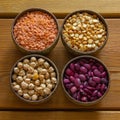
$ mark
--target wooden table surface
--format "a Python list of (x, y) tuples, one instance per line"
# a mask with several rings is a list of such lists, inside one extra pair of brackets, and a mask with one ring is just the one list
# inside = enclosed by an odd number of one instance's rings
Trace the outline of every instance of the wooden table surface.
[[(95, 0), (91, 0), (90, 3), (86, 0), (71, 0), (67, 1), (63, 0), (33, 0), (35, 1), (23, 0), (20, 1), (16, 0), (0, 0), (0, 120), (19, 120), (23, 119), (23, 120), (27, 119), (31, 120), (35, 119), (58, 120), (64, 120), (68, 119), (75, 120), (79, 119), (82, 120), (120, 120), (120, 0), (98, 0), (100, 1)], [(70, 102), (66, 97), (64, 93), (60, 84), (55, 94), (52, 99), (48, 102), (43, 104), (33, 105), (25, 103), (20, 100), (12, 93), (10, 89), (9, 78), (10, 70), (14, 63), (20, 58), (25, 55), (18, 50), (13, 43), (11, 36), (11, 25), (14, 19), (17, 14), (25, 9), (30, 8), (35, 8), (33, 7), (43, 8), (52, 12), (57, 16), (59, 22), (60, 28), (63, 21), (64, 16), (69, 13), (76, 10), (81, 9), (86, 9), (93, 10), (102, 14), (105, 18), (108, 24), (109, 30), (109, 37), (108, 41), (106, 45), (100, 53), (95, 56), (101, 59), (107, 66), (110, 73), (111, 82), (110, 89), (108, 93), (102, 101), (98, 104), (92, 106), (86, 107), (76, 105)], [(57, 45), (51, 53), (47, 55), (57, 66), (59, 70), (60, 74), (66, 62), (72, 58), (73, 58), (66, 50), (62, 44), (60, 38)]]

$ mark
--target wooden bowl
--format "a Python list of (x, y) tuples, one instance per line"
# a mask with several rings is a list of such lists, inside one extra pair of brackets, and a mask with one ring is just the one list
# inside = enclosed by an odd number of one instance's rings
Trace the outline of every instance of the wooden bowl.
[[(32, 8), (25, 10), (19, 14), (18, 14), (14, 20), (12, 25), (11, 32), (12, 39), (17, 48), (21, 51), (26, 54), (32, 54), (30, 53), (37, 54), (45, 55), (49, 53), (50, 53), (50, 52), (56, 45), (59, 39), (59, 29), (58, 22), (55, 16), (51, 13), (46, 10), (39, 8)], [(26, 49), (22, 46), (18, 44), (15, 38), (13, 30), (14, 30), (14, 27), (19, 19), (28, 12), (34, 12), (35, 11), (39, 11), (45, 13), (46, 13), (51, 16), (54, 20), (56, 24), (58, 32), (56, 36), (56, 38), (52, 44), (48, 47), (42, 50), (30, 50)]]
[[(79, 11), (75, 11), (67, 15), (64, 20), (61, 28), (61, 39), (63, 44), (68, 51), (72, 54), (76, 56), (81, 55), (86, 55), (93, 54), (98, 52), (104, 47), (107, 42), (108, 38), (108, 26), (105, 20), (100, 14), (90, 10), (77, 10)], [(103, 44), (101, 46), (94, 50), (88, 51), (83, 52), (83, 51), (75, 49), (71, 47), (67, 44), (63, 35), (64, 25), (66, 23), (67, 19), (71, 17), (73, 15), (77, 14), (78, 13), (87, 13), (91, 15), (96, 15), (103, 24), (105, 26), (106, 32), (106, 39), (105, 39)]]
[[(19, 59), (13, 66), (10, 72), (10, 86), (13, 93), (21, 100), (28, 103), (42, 103), (48, 101), (50, 98), (51, 100), (51, 98), (54, 94), (57, 89), (59, 82), (59, 74), (58, 70), (56, 66), (51, 60), (44, 56), (36, 54), (31, 54), (33, 55), (27, 55)], [(20, 96), (13, 88), (13, 85), (12, 84), (14, 81), (12, 77), (13, 73), (14, 73), (14, 69), (17, 65), (18, 62), (21, 62), (25, 59), (30, 59), (32, 57), (36, 57), (38, 60), (38, 58), (42, 58), (48, 62), (55, 70), (57, 82), (55, 86), (49, 95), (45, 97), (42, 99), (34, 101), (32, 100), (28, 100), (24, 98), (22, 97), (24, 96)]]
[[(64, 91), (65, 94), (70, 101), (76, 104), (86, 106), (93, 105), (98, 103), (102, 101), (101, 100), (105, 97), (109, 90), (110, 84), (110, 75), (108, 70), (104, 63), (103, 63), (97, 58), (92, 56), (86, 55), (81, 55), (83, 56), (79, 56), (74, 58), (67, 62), (67, 63), (63, 69), (62, 72), (61, 77), (62, 87)], [(103, 69), (105, 70), (107, 74), (106, 74), (108, 82), (107, 85), (107, 90), (103, 93), (101, 97), (97, 98), (96, 100), (84, 102), (80, 100), (75, 99), (72, 95), (71, 97), (71, 93), (68, 93), (71, 91), (68, 92), (67, 88), (65, 87), (65, 83), (63, 82), (65, 74), (66, 69), (67, 69), (70, 64), (71, 63), (72, 63), (78, 60), (80, 61), (82, 59), (86, 59), (84, 60), (90, 59), (94, 60), (105, 68)], [(84, 83), (80, 83), (83, 84), (84, 86)], [(68, 79), (70, 80), (69, 77)], [(68, 82), (67, 84), (69, 84)]]

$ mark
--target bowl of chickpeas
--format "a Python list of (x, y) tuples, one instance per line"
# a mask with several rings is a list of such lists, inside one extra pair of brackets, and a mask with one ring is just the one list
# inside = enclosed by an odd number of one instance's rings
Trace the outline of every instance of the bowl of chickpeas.
[(56, 45), (59, 39), (59, 29), (58, 22), (55, 16), (51, 13), (46, 10), (38, 8), (31, 8), (26, 10), (25, 10), (18, 14), (14, 20), (12, 24), (11, 35), (13, 41), (19, 50), (23, 52), (24, 53), (29, 54), (33, 53), (34, 54), (38, 54), (36, 53), (43, 55), (48, 54)]
[(10, 83), (11, 89), (16, 96), (22, 100), (29, 103), (42, 103), (48, 100), (52, 97), (58, 86), (59, 80), (59, 73), (57, 68), (55, 64), (49, 59), (43, 56), (35, 54), (31, 54), (33, 55), (28, 55), (23, 57), (16, 62), (13, 66), (10, 73)]
[(88, 54), (92, 54), (96, 53), (102, 49), (105, 45), (108, 39), (108, 26), (105, 20), (100, 14), (90, 10), (79, 10), (71, 13), (66, 16), (62, 25), (61, 34), (61, 36), (62, 42), (65, 47), (68, 51), (74, 55)]

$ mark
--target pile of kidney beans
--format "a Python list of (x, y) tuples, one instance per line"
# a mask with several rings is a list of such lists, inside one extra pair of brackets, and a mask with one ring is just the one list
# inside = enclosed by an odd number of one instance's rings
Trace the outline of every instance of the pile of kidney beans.
[(76, 60), (75, 60), (70, 63), (66, 68), (64, 72), (63, 80), (64, 86), (67, 91), (70, 95), (70, 96), (79, 101), (84, 102), (89, 102), (94, 101), (98, 99), (104, 94), (108, 87), (109, 82), (108, 77), (108, 73), (106, 69), (103, 64), (96, 60), (97, 59), (89, 58), (81, 58)]

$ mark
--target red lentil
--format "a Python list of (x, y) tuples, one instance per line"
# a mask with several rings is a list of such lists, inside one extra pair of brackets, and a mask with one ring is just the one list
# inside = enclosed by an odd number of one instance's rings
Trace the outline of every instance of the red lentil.
[(57, 26), (53, 18), (48, 14), (43, 12), (38, 11), (34, 11), (32, 12), (28, 12), (18, 19), (16, 25), (15, 23), (14, 29), (13, 31), (16, 42), (21, 46), (28, 50), (43, 50), (48, 47), (53, 43), (56, 38), (58, 31)]

